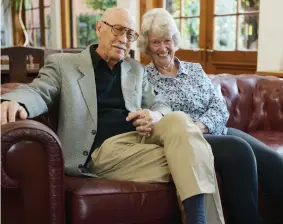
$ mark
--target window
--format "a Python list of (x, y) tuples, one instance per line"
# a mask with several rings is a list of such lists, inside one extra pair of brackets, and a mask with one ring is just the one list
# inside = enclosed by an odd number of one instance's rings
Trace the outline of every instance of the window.
[(71, 0), (71, 6), (72, 28), (72, 48), (83, 48), (93, 43), (98, 43), (98, 41), (95, 30), (95, 26), (96, 22), (100, 19), (104, 11), (108, 8), (112, 7), (117, 6), (117, 0)]
[(39, 46), (50, 47), (52, 46), (51, 27), (51, 12), (50, 1), (52, 0), (30, 0), (25, 2), (25, 7), (26, 27), (32, 47), (33, 46)]
[(167, 0), (166, 3), (166, 9), (172, 14), (181, 33), (182, 38), (184, 42), (181, 46), (181, 48), (186, 49), (190, 49), (199, 48), (199, 38), (200, 32), (199, 34), (200, 26), (200, 0)]
[[(260, 0), (163, 0), (153, 0), (153, 5), (160, 3), (161, 7), (165, 7), (173, 16), (180, 30), (183, 41), (181, 44), (181, 49), (176, 52), (176, 56), (182, 60), (201, 63), (204, 70), (209, 74), (229, 73), (230, 74), (255, 74), (257, 67), (257, 48), (259, 24), (259, 10)], [(149, 60), (146, 55), (142, 54), (142, 63), (147, 64)], [(148, 1), (140, 1), (144, 4)], [(144, 9), (141, 14), (146, 13)]]
[(214, 49), (219, 50), (257, 50), (258, 33), (259, 15), (259, 0), (215, 0), (214, 21)]
[[(205, 29), (210, 29), (207, 27), (212, 26), (214, 38), (213, 43), (213, 50), (233, 50), (257, 50), (259, 14), (259, 8), (260, 0), (209, 0), (214, 2), (214, 5), (208, 4), (208, 2), (203, 0), (166, 0), (166, 9), (173, 15), (181, 33), (184, 42), (181, 48), (186, 49), (192, 49), (199, 48), (200, 30), (200, 23), (206, 24)], [(201, 5), (204, 9), (204, 5), (208, 5), (212, 7), (202, 11), (202, 15), (200, 15)], [(212, 9), (213, 18), (212, 19), (207, 15), (211, 14)], [(213, 20), (215, 24), (211, 24)]]

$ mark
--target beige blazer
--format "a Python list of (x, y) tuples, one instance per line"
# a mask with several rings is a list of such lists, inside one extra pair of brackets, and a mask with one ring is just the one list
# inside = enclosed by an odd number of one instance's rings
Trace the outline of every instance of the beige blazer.
[[(22, 86), (13, 91), (2, 96), (2, 99), (15, 100), (25, 105), (31, 118), (47, 112), (49, 106), (57, 100), (59, 100), (59, 120), (57, 133), (62, 145), (65, 164), (65, 172), (71, 175), (82, 175), (81, 165), (84, 164), (91, 149), (96, 134), (97, 126), (97, 105), (95, 76), (88, 46), (82, 53), (76, 54), (56, 54), (48, 56), (46, 60), (45, 65), (39, 72), (38, 77), (30, 84), (26, 86)], [(161, 97), (155, 96), (151, 85), (148, 81), (144, 67), (136, 61), (130, 58), (125, 58), (121, 65), (121, 80), (122, 90), (126, 108), (130, 111), (136, 111), (137, 108), (148, 108), (154, 111), (159, 111), (163, 114), (170, 112), (170, 108)]]

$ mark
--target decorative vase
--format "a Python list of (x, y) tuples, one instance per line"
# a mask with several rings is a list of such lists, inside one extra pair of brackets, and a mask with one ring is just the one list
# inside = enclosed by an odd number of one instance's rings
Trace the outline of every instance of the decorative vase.
[(20, 0), (18, 11), (16, 7), (14, 8), (15, 10), (14, 22), (16, 33), (15, 31), (16, 38), (15, 38), (17, 46), (18, 45), (27, 46), (31, 46), (32, 41), (31, 40), (28, 34), (27, 30), (23, 21), (23, 4), (24, 4), (23, 0)]

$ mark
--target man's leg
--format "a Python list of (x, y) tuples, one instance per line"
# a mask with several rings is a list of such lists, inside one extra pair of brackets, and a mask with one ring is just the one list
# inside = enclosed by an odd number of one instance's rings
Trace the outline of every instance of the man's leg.
[(198, 127), (195, 125), (188, 115), (182, 112), (175, 112), (165, 115), (154, 128), (152, 136), (144, 139), (145, 143), (152, 143), (159, 144), (164, 146), (164, 151), (168, 164), (169, 169), (177, 189), (182, 201), (193, 196), (201, 194), (205, 194), (205, 203), (206, 215), (208, 223), (224, 223), (222, 208), (218, 188), (214, 167), (214, 160), (210, 145), (207, 143)]
[(127, 180), (143, 182), (166, 182), (170, 181), (171, 175), (182, 200), (184, 200), (198, 194), (205, 194), (205, 201), (206, 213), (208, 222), (213, 224), (224, 223), (221, 204), (214, 170), (213, 157), (210, 146), (205, 140), (199, 130), (185, 113), (181, 112), (173, 112), (163, 117), (155, 126), (151, 137), (141, 137), (135, 132), (126, 133), (121, 135), (115, 136), (106, 140), (101, 147), (92, 154), (92, 162), (90, 168), (92, 172), (99, 176), (112, 179)]

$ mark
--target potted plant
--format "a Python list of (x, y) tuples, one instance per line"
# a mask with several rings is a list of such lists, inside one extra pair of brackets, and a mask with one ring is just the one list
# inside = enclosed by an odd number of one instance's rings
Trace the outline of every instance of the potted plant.
[(25, 25), (23, 21), (23, 5), (24, 5), (26, 0), (2, 0), (2, 5), (5, 5), (5, 11), (9, 9), (14, 13), (14, 19), (13, 17), (16, 32), (16, 36), (17, 34), (16, 40), (20, 41), (22, 34), (24, 37), (24, 42), (21, 44), (24, 46), (28, 46), (30, 43), (31, 42), (27, 31)]

